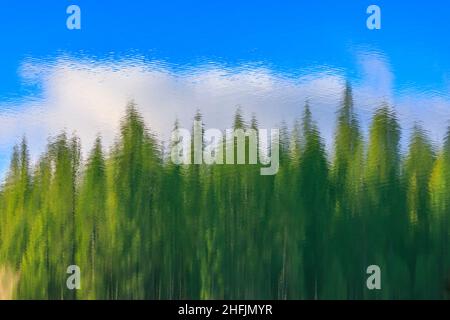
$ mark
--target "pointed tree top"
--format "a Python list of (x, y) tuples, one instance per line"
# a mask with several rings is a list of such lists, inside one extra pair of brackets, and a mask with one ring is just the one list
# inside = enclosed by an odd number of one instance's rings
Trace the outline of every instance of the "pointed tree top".
[(312, 115), (309, 104), (309, 100), (306, 100), (304, 108), (304, 112), (303, 114), (302, 121), (303, 131), (304, 135), (307, 135), (311, 130), (313, 126), (312, 119)]
[(237, 107), (234, 118), (233, 128), (236, 129), (241, 129), (245, 128), (245, 123), (243, 119), (241, 106), (237, 106)]
[(256, 116), (256, 114), (254, 113), (252, 113), (251, 122), (251, 126), (250, 124), (251, 129), (257, 130), (258, 128), (258, 122)]
[(344, 98), (342, 106), (344, 110), (348, 111), (352, 109), (353, 109), (353, 96), (352, 89), (351, 85), (349, 81), (347, 81), (344, 93)]
[(174, 122), (174, 123), (173, 127), (175, 131), (176, 130), (180, 128), (180, 125), (178, 117), (177, 116)]
[(194, 118), (195, 121), (201, 121), (203, 117), (203, 116), (199, 108), (197, 108), (196, 111)]

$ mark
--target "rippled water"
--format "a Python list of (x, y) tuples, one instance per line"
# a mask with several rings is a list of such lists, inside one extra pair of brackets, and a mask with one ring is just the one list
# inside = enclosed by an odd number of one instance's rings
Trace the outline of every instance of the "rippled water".
[[(286, 73), (262, 64), (231, 66), (207, 61), (199, 65), (179, 66), (133, 57), (120, 59), (62, 58), (51, 61), (27, 59), (21, 70), (24, 81), (37, 90), (26, 99), (2, 102), (0, 113), (0, 166), (5, 180), (0, 193), (0, 266), (15, 266), (20, 277), (14, 289), (14, 297), (23, 298), (282, 299), (446, 298), (450, 265), (448, 217), (450, 210), (450, 133), (446, 127), (450, 118), (450, 101), (447, 92), (418, 89), (414, 85), (398, 88), (393, 83), (395, 73), (384, 56), (376, 51), (360, 54), (361, 74), (350, 80), (343, 69), (319, 66), (297, 72)], [(261, 164), (227, 165), (176, 165), (171, 160), (171, 133), (175, 125), (191, 130), (194, 117), (203, 121), (204, 129), (280, 129), (280, 169), (275, 176), (260, 176)], [(70, 265), (80, 265), (83, 279), (83, 291), (66, 291), (66, 268)], [(379, 265), (383, 275), (383, 291), (366, 290), (367, 268), (371, 265)], [(0, 267), (0, 281), (5, 274)]]

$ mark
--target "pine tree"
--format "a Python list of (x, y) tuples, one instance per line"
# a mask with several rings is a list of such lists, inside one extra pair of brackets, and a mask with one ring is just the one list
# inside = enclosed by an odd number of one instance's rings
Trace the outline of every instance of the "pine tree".
[(386, 270), (384, 274), (387, 284), (381, 292), (367, 293), (369, 298), (409, 298), (405, 293), (410, 293), (411, 273), (407, 266), (406, 247), (408, 227), (405, 205), (405, 194), (400, 177), (400, 153), (399, 149), (400, 129), (395, 113), (386, 105), (385, 105), (376, 111), (371, 124), (367, 160), (365, 172), (366, 196), (364, 200), (366, 217), (364, 217), (363, 232), (367, 234), (367, 241), (364, 246), (365, 256), (365, 265), (375, 264)]
[(326, 269), (326, 240), (329, 234), (330, 210), (330, 192), (328, 170), (328, 164), (323, 144), (317, 127), (313, 120), (308, 102), (305, 107), (302, 126), (305, 139), (305, 144), (300, 163), (299, 186), (299, 192), (298, 197), (301, 203), (302, 209), (301, 211), (304, 215), (305, 235), (303, 257), (303, 261), (305, 268), (305, 298), (310, 299), (318, 299), (322, 298), (322, 292), (326, 284), (323, 282)]
[[(338, 110), (337, 125), (334, 144), (334, 158), (332, 170), (333, 182), (333, 195), (335, 199), (334, 219), (332, 225), (334, 229), (332, 237), (337, 240), (332, 242), (338, 244), (335, 251), (337, 256), (333, 258), (339, 260), (334, 262), (339, 270), (345, 274), (335, 275), (334, 279), (341, 282), (344, 277), (346, 283), (337, 283), (329, 287), (340, 288), (339, 296), (352, 299), (362, 298), (361, 286), (356, 284), (364, 282), (364, 278), (362, 273), (358, 271), (364, 268), (362, 259), (363, 253), (361, 246), (354, 246), (353, 242), (363, 243), (363, 237), (361, 220), (362, 208), (363, 180), (363, 158), (364, 154), (362, 137), (360, 131), (358, 120), (355, 113), (352, 89), (349, 83), (347, 83), (340, 109)], [(350, 239), (349, 234), (354, 235)]]
[(80, 297), (87, 299), (102, 298), (108, 297), (105, 293), (111, 290), (108, 286), (112, 285), (108, 282), (108, 276), (111, 271), (110, 261), (108, 261), (112, 248), (108, 248), (111, 242), (109, 226), (110, 222), (107, 215), (107, 190), (106, 167), (100, 136), (95, 141), (94, 147), (88, 159), (80, 188), (77, 210), (76, 221), (76, 237), (77, 241), (76, 260), (77, 264), (83, 272), (83, 287), (81, 291)]
[(436, 256), (435, 265), (439, 269), (434, 271), (440, 285), (437, 289), (440, 298), (449, 298), (444, 293), (450, 281), (450, 256), (448, 252), (450, 245), (449, 229), (450, 227), (449, 221), (450, 203), (450, 128), (449, 126), (443, 146), (436, 160), (432, 170), (429, 182), (431, 213), (429, 220), (430, 226), (430, 238), (436, 250), (432, 253)]
[(134, 103), (130, 103), (127, 107), (126, 115), (122, 122), (119, 139), (113, 151), (112, 158), (115, 206), (111, 209), (115, 213), (117, 221), (116, 225), (117, 243), (114, 243), (114, 258), (116, 262), (113, 271), (114, 275), (112, 281), (114, 281), (113, 298), (142, 298), (159, 296), (159, 276), (162, 272), (162, 267), (159, 260), (161, 247), (161, 235), (158, 226), (162, 218), (157, 209), (157, 200), (160, 190), (158, 189), (161, 158), (156, 142), (145, 126), (142, 118), (138, 112)]
[(31, 180), (29, 169), (29, 159), (27, 143), (24, 137), (20, 145), (14, 147), (9, 172), (7, 176), (3, 192), (3, 204), (0, 227), (1, 242), (0, 243), (0, 262), (9, 264), (13, 269), (17, 270), (19, 266), (22, 255), (25, 250), (29, 234), (29, 225), (30, 221), (29, 212)]

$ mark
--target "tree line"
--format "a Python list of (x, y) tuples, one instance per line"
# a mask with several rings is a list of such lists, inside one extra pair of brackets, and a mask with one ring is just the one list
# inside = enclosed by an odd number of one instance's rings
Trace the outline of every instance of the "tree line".
[[(12, 150), (10, 167), (0, 191), (0, 265), (14, 270), (18, 278), (13, 297), (23, 299), (412, 299), (447, 299), (450, 270), (449, 238), (450, 192), (450, 129), (441, 149), (435, 147), (420, 124), (413, 126), (406, 154), (400, 151), (401, 130), (393, 107), (384, 104), (374, 112), (367, 142), (363, 137), (354, 106), (351, 86), (347, 85), (337, 113), (337, 123), (332, 154), (328, 154), (308, 103), (290, 129), (285, 123), (280, 126), (280, 169), (276, 176), (260, 176), (260, 165), (177, 165), (170, 161), (162, 145), (147, 127), (135, 104), (129, 103), (114, 145), (106, 151), (99, 136), (86, 160), (81, 159), (79, 139), (64, 132), (49, 140), (46, 150), (35, 164), (30, 163), (28, 147), (25, 139)], [(382, 290), (368, 290), (366, 268), (374, 264), (380, 266), (382, 274)], [(81, 272), (81, 290), (68, 290), (66, 269), (69, 265), (79, 265)], [(233, 122), (234, 129), (258, 128), (256, 117), (247, 122), (238, 109)], [(197, 113), (194, 120), (201, 121), (202, 115)]]

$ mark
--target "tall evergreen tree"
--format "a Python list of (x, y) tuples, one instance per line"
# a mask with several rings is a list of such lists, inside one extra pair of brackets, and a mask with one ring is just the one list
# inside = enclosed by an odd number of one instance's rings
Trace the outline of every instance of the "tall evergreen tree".
[(302, 208), (301, 212), (304, 214), (305, 234), (303, 260), (305, 267), (305, 298), (310, 299), (321, 299), (325, 286), (324, 279), (324, 275), (326, 271), (326, 240), (329, 234), (330, 210), (330, 191), (328, 171), (328, 164), (323, 144), (317, 127), (313, 120), (308, 102), (305, 107), (303, 118), (303, 135), (305, 138), (305, 144), (300, 163), (299, 186), (299, 190), (298, 197), (301, 203)]
[(106, 292), (110, 292), (111, 288), (107, 289), (111, 285), (108, 278), (113, 261), (109, 261), (112, 248), (110, 248), (111, 238), (110, 222), (107, 215), (107, 190), (106, 167), (100, 136), (98, 137), (88, 159), (80, 189), (77, 209), (76, 222), (76, 237), (77, 241), (76, 260), (77, 264), (83, 272), (83, 287), (80, 292), (81, 297), (88, 299), (96, 298), (108, 298)]
[(159, 192), (160, 154), (155, 141), (147, 129), (134, 103), (130, 103), (127, 108), (126, 115), (122, 121), (119, 139), (113, 151), (113, 178), (115, 198), (115, 204), (112, 209), (115, 213), (117, 221), (115, 232), (118, 236), (114, 245), (114, 271), (113, 281), (115, 286), (113, 290), (113, 298), (134, 298), (159, 297), (160, 291), (159, 279), (163, 267), (159, 261), (161, 245), (161, 231), (158, 226), (162, 218), (157, 209), (156, 203)]
[[(386, 271), (384, 277), (387, 284), (381, 292), (367, 293), (372, 298), (409, 298), (405, 293), (410, 292), (411, 278), (411, 271), (407, 268), (406, 251), (406, 245), (408, 229), (407, 218), (405, 211), (405, 194), (400, 179), (400, 128), (394, 112), (389, 106), (385, 105), (376, 111), (371, 124), (367, 160), (365, 172), (367, 196), (364, 201), (367, 214), (364, 220), (363, 229), (367, 236), (367, 241), (364, 248), (366, 254), (365, 265), (376, 264)], [(398, 289), (401, 285), (405, 289)]]
[(351, 85), (347, 82), (340, 109), (338, 110), (337, 125), (334, 144), (334, 158), (332, 172), (335, 203), (333, 226), (335, 226), (334, 235), (336, 241), (332, 241), (340, 246), (336, 248), (339, 261), (334, 261), (345, 274), (336, 275), (335, 280), (341, 280), (343, 276), (346, 280), (345, 284), (336, 283), (333, 287), (341, 287), (341, 291), (345, 294), (347, 298), (354, 299), (362, 298), (362, 285), (357, 285), (364, 281), (363, 271), (364, 265), (362, 260), (363, 254), (362, 247), (353, 243), (363, 243), (363, 237), (361, 219), (362, 210), (364, 153), (362, 137), (354, 108), (354, 104)]

